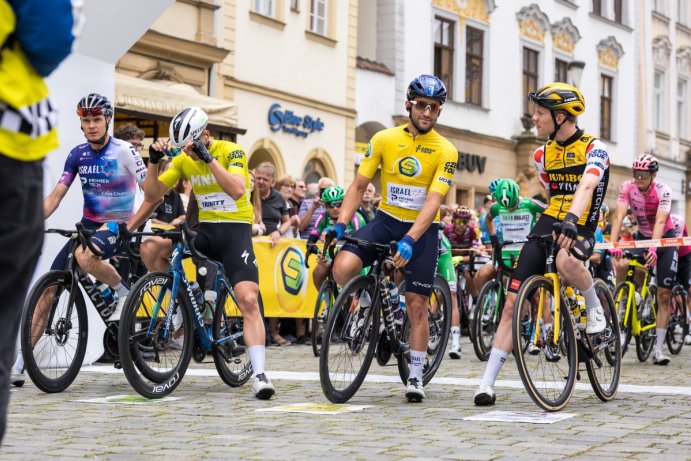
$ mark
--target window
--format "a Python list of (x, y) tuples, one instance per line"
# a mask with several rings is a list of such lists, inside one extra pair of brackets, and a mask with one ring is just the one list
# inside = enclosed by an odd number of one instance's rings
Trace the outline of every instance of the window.
[(661, 131), (663, 126), (664, 120), (664, 81), (665, 79), (664, 72), (657, 70), (654, 72), (653, 97), (653, 117), (654, 127), (657, 131)]
[(536, 91), (538, 82), (538, 64), (539, 52), (526, 47), (523, 47), (523, 86), (524, 114), (531, 114), (533, 110), (533, 104), (528, 101), (528, 93)]
[(682, 139), (689, 139), (688, 120), (688, 81), (679, 78), (677, 85), (677, 129), (678, 137)]
[(254, 3), (255, 12), (262, 15), (270, 17), (275, 17), (275, 0), (255, 0)]
[(665, 15), (666, 10), (665, 8), (665, 4), (666, 0), (653, 0), (653, 11), (654, 11), (660, 14)]
[(594, 15), (602, 16), (602, 0), (593, 0), (593, 7), (592, 11)]
[(614, 0), (614, 22), (618, 23), (619, 24), (623, 24), (623, 1), (621, 0)]
[(571, 83), (567, 80), (568, 78), (568, 63), (561, 59), (557, 58), (555, 61), (555, 77), (554, 81), (558, 82)]
[(434, 28), (434, 74), (439, 77), (446, 86), (449, 99), (453, 96), (453, 68), (454, 46), (454, 36), (455, 22), (447, 20), (443, 18), (435, 17)]
[(299, 12), (299, 0), (291, 0), (290, 3), (290, 7), (291, 11), (295, 12)]
[(688, 9), (687, 11), (688, 6), (686, 1), (682, 0), (678, 0), (677, 5), (677, 22), (683, 25), (688, 25)]
[(482, 105), (483, 79), (483, 64), (484, 42), (484, 31), (472, 27), (466, 26), (466, 77), (465, 102), (480, 106)]
[(325, 36), (327, 35), (327, 0), (311, 0), (310, 19), (310, 31)]
[(606, 75), (601, 75), (600, 106), (600, 137), (603, 139), (612, 140), (612, 94), (613, 78)]

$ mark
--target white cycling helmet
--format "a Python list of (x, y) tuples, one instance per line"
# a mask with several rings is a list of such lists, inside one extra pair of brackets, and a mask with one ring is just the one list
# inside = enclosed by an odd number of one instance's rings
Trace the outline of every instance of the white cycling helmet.
[(189, 107), (176, 114), (171, 121), (169, 129), (169, 134), (170, 140), (177, 148), (182, 148), (190, 141), (199, 138), (206, 128), (208, 123), (208, 115), (201, 109), (197, 107)]

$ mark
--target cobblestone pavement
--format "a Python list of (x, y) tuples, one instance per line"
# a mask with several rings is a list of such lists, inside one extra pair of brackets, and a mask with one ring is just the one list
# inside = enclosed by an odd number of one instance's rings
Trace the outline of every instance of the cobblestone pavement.
[(318, 381), (318, 361), (307, 346), (268, 348), (267, 367), (278, 393), (270, 402), (253, 399), (250, 385), (231, 390), (217, 377), (212, 363), (194, 364), (173, 396), (179, 400), (142, 405), (81, 403), (74, 400), (134, 393), (121, 372), (105, 366), (85, 368), (71, 387), (59, 394), (43, 394), (28, 381), (24, 388), (12, 390), (8, 429), (0, 460), (83, 459), (201, 459), (330, 459), (502, 459), (511, 460), (562, 459), (607, 460), (659, 458), (667, 460), (691, 459), (691, 348), (687, 347), (666, 367), (654, 367), (650, 361), (640, 365), (631, 349), (625, 356), (621, 390), (614, 402), (600, 403), (590, 388), (585, 371), (566, 411), (577, 416), (552, 424), (467, 421), (462, 418), (498, 410), (528, 412), (539, 412), (524, 390), (512, 359), (508, 359), (497, 384), (497, 405), (488, 409), (473, 406), (472, 396), (484, 369), (466, 340), (461, 361), (444, 360), (436, 378), (425, 388), (427, 397), (422, 404), (407, 404), (395, 366), (382, 368), (373, 362), (369, 377), (349, 404), (370, 406), (362, 411), (335, 415), (263, 412), (255, 410), (296, 403), (327, 403)]

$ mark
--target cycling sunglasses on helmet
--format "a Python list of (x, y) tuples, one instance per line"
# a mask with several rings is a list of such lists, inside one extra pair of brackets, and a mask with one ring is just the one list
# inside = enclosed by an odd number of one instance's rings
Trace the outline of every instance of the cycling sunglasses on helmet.
[(633, 170), (633, 178), (636, 179), (640, 178), (641, 179), (646, 180), (651, 178), (653, 173), (649, 171), (643, 170)]
[(337, 201), (327, 204), (328, 209), (329, 208), (334, 208), (339, 207), (339, 209), (342, 205), (342, 201)]
[(439, 112), (441, 105), (437, 102), (428, 102), (415, 100), (411, 100), (411, 104), (415, 105), (419, 111), (424, 112), (429, 109), (431, 113), (435, 114)]
[(77, 113), (79, 117), (92, 116), (97, 116), (104, 115), (104, 113), (103, 108), (99, 107), (84, 108), (80, 107), (78, 108), (77, 109)]
[(466, 225), (469, 223), (469, 219), (463, 218), (457, 218), (452, 221), (456, 224), (462, 224)]

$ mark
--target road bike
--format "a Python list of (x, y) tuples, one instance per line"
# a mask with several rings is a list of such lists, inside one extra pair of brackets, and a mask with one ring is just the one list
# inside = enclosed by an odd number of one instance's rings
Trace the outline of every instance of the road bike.
[[(336, 298), (337, 298), (339, 291), (338, 287), (333, 278), (331, 271), (333, 265), (334, 255), (333, 246), (328, 245), (324, 245), (322, 257), (329, 255), (330, 260), (328, 273), (325, 279), (322, 283), (319, 289), (313, 315), (311, 327), (311, 343), (314, 356), (319, 357), (324, 326)], [(305, 260), (306, 267), (309, 268), (309, 256), (313, 253), (308, 250)]]
[[(392, 356), (396, 357), (400, 379), (406, 384), (409, 373), (409, 347), (408, 343), (409, 329), (407, 316), (400, 322), (396, 321), (396, 310), (401, 306), (397, 303), (400, 296), (392, 279), (392, 257), (397, 251), (396, 241), (386, 244), (381, 244), (344, 236), (345, 241), (364, 248), (373, 248), (377, 253), (369, 274), (356, 276), (342, 288), (329, 315), (323, 334), (319, 365), (321, 387), (328, 400), (335, 403), (344, 403), (354, 395), (364, 380), (375, 354), (379, 364), (386, 365)], [(423, 384), (427, 384), (437, 371), (444, 355), (449, 332), (451, 299), (448, 284), (440, 276), (434, 282), (428, 315), (430, 330), (427, 353), (423, 369)], [(383, 328), (379, 325), (383, 317)], [(392, 290), (396, 295), (393, 301)]]
[(682, 284), (677, 284), (671, 289), (670, 304), (670, 318), (666, 336), (666, 341), (669, 349), (672, 354), (676, 355), (680, 353), (684, 344), (684, 339), (689, 332), (689, 325), (687, 313), (687, 292)]
[(635, 337), (637, 358), (641, 362), (645, 362), (653, 350), (656, 340), (656, 315), (657, 311), (656, 286), (651, 284), (653, 270), (646, 267), (645, 256), (626, 251), (622, 255), (629, 260), (629, 266), (627, 272), (626, 280), (618, 285), (614, 293), (614, 300), (618, 310), (619, 326), (622, 337), (622, 357), (626, 352), (632, 336)]
[[(246, 383), (252, 375), (252, 366), (244, 343), (243, 320), (237, 308), (237, 300), (227, 280), (222, 263), (209, 259), (194, 248), (195, 233), (183, 222), (177, 230), (159, 230), (144, 235), (156, 235), (173, 240), (173, 250), (169, 272), (152, 272), (141, 278), (132, 288), (125, 303), (120, 323), (119, 340), (119, 350), (122, 367), (131, 386), (141, 395), (150, 398), (161, 398), (171, 393), (181, 382), (192, 358), (200, 363), (210, 352), (213, 356), (214, 364), (222, 380), (231, 387), (237, 387)], [(212, 263), (217, 269), (213, 288), (217, 294), (212, 324), (207, 326), (202, 315), (206, 308), (197, 293), (193, 291), (182, 265), (183, 258), (193, 257)], [(260, 310), (263, 314), (261, 295), (259, 299)]]
[[(573, 393), (576, 379), (580, 379), (579, 363), (584, 362), (593, 391), (603, 401), (611, 401), (618, 391), (622, 352), (616, 309), (606, 282), (598, 279), (594, 280), (594, 288), (603, 308), (607, 325), (601, 333), (585, 334), (586, 310), (584, 302), (578, 300), (578, 294), (570, 286), (562, 284), (556, 269), (556, 256), (560, 249), (550, 235), (529, 235), (527, 240), (535, 242), (546, 250), (546, 267), (544, 275), (533, 275), (523, 282), (517, 295), (513, 321), (513, 347), (520, 376), (526, 390), (534, 402), (545, 411), (559, 411), (567, 405)], [(521, 344), (526, 312), (529, 317), (530, 348), (524, 351)], [(555, 232), (559, 235), (560, 225), (556, 222)]]

